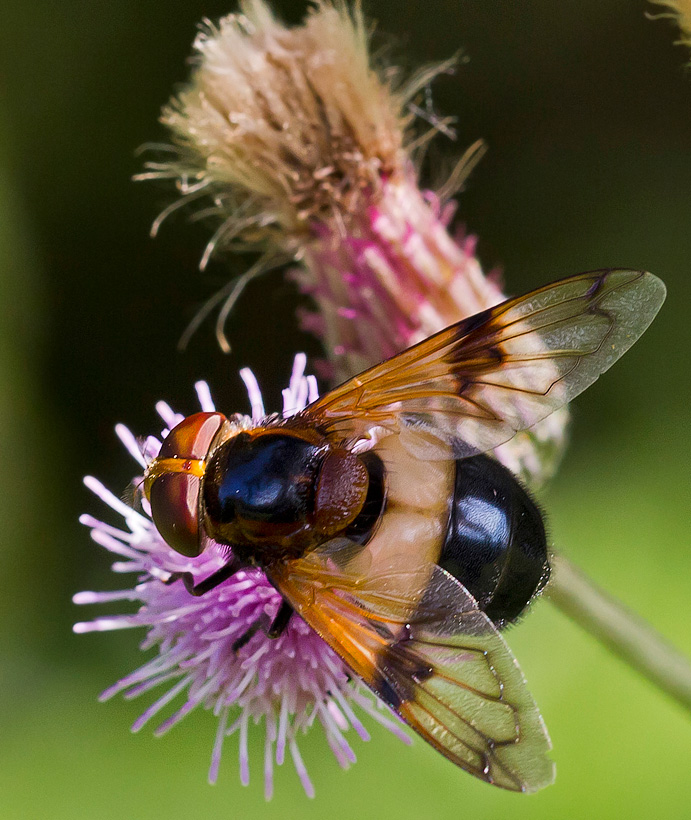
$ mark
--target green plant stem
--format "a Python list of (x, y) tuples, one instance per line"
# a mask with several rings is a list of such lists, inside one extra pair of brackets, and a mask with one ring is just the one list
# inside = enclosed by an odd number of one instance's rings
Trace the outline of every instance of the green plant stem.
[(659, 688), (673, 697), (685, 707), (691, 711), (691, 661), (672, 645), (648, 623), (598, 586), (578, 568), (562, 555), (556, 555), (552, 562), (552, 576), (547, 592), (548, 597), (558, 608)]

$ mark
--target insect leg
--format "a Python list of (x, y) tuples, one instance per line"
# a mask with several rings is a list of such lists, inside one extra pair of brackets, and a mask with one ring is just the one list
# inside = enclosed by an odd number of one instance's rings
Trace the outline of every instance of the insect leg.
[(283, 633), (289, 622), (293, 612), (294, 611), (292, 607), (287, 601), (283, 600), (277, 613), (270, 625), (266, 634), (271, 639), (276, 639)]
[(281, 635), (287, 626), (293, 611), (292, 606), (284, 600), (281, 605), (275, 617), (271, 620), (264, 614), (257, 619), (234, 643), (232, 648), (235, 652), (248, 643), (257, 631), (262, 630), (269, 639), (276, 639)]
[(187, 572), (180, 572), (172, 573), (164, 583), (170, 585), (181, 579), (188, 593), (194, 596), (200, 596), (214, 588), (241, 569), (242, 565), (232, 557), (229, 562), (206, 578), (195, 585), (193, 573)]

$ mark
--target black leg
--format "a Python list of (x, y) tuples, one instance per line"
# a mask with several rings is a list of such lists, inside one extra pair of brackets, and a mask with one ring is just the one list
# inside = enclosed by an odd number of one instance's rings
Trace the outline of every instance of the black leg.
[(194, 596), (200, 596), (214, 588), (237, 572), (242, 567), (232, 557), (228, 563), (197, 584), (194, 583), (194, 577), (192, 573), (188, 572), (182, 572), (172, 573), (164, 583), (169, 585), (181, 579), (188, 593)]
[(268, 630), (266, 633), (270, 639), (276, 639), (284, 632), (289, 622), (293, 612), (293, 608), (288, 602), (284, 600), (281, 605)]
[(275, 617), (271, 621), (265, 613), (257, 619), (233, 644), (233, 650), (237, 651), (248, 643), (251, 638), (260, 630), (264, 632), (269, 639), (276, 639), (281, 635), (287, 626), (293, 611), (291, 605), (283, 600)]

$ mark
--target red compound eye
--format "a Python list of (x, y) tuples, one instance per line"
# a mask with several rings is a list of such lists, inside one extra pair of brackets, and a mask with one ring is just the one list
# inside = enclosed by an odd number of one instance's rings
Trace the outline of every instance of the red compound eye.
[(159, 455), (149, 468), (146, 479), (147, 495), (150, 501), (153, 520), (160, 534), (169, 546), (179, 553), (191, 557), (199, 555), (203, 549), (200, 526), (200, 490), (205, 460), (213, 443), (227, 422), (226, 417), (219, 413), (198, 413), (185, 419), (173, 429), (163, 443)]
[(155, 480), (150, 491), (150, 500), (153, 520), (160, 534), (169, 546), (182, 555), (194, 557), (200, 554), (202, 549), (199, 521), (199, 505), (200, 479), (196, 476), (179, 473), (164, 473)]
[(200, 412), (184, 419), (173, 429), (164, 441), (158, 456), (158, 460), (169, 458), (194, 459), (205, 459), (214, 439), (226, 420), (225, 416), (220, 413)]

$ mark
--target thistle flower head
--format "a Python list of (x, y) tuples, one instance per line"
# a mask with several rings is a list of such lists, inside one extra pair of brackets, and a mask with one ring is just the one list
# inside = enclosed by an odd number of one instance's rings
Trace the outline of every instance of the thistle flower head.
[(214, 246), (231, 244), (295, 256), (318, 224), (347, 219), (381, 189), (382, 180), (402, 177), (410, 171), (405, 146), (410, 115), (404, 107), (419, 80), (395, 90), (393, 80), (376, 73), (370, 65), (367, 32), (358, 8), (351, 14), (345, 3), (316, 2), (302, 27), (287, 28), (275, 18), (263, 0), (241, 0), (241, 14), (231, 14), (215, 25), (206, 20), (195, 41), (195, 67), (189, 85), (163, 111), (162, 120), (170, 129), (179, 155), (169, 163), (149, 165), (148, 177), (172, 177), (178, 180), (184, 198), (205, 198), (222, 221)]
[[(504, 298), (497, 278), (485, 276), (475, 254), (475, 240), (449, 230), (456, 203), (449, 200), (482, 149), (474, 145), (439, 192), (424, 191), (419, 185), (414, 130), (415, 95), (451, 63), (427, 68), (404, 83), (398, 70), (375, 70), (369, 57), (367, 32), (357, 5), (351, 14), (343, 1), (318, 0), (302, 25), (290, 29), (276, 20), (262, 0), (244, 0), (241, 14), (224, 18), (216, 27), (207, 22), (195, 41), (196, 63), (189, 85), (163, 111), (163, 121), (172, 131), (173, 159), (149, 164), (142, 178), (174, 178), (183, 196), (158, 218), (188, 201), (203, 201), (199, 214), (215, 216), (220, 223), (204, 254), (203, 265), (216, 248), (254, 249), (263, 255), (239, 282), (216, 323), (220, 343), (227, 348), (223, 327), (230, 306), (247, 280), (278, 260), (293, 261), (292, 275), (317, 308), (300, 315), (304, 327), (322, 337), (329, 361), (321, 375), (339, 382), (449, 325), (500, 302)], [(507, 445), (496, 454), (513, 470), (535, 484), (551, 475), (564, 445), (565, 410)], [(432, 125), (447, 132), (447, 123), (431, 114)]]
[[(158, 650), (154, 657), (101, 694), (102, 701), (120, 692), (130, 699), (159, 688), (164, 690), (133, 724), (133, 732), (166, 713), (154, 733), (161, 736), (197, 707), (212, 710), (218, 721), (209, 774), (210, 782), (216, 782), (225, 737), (238, 734), (240, 782), (249, 783), (248, 735), (251, 724), (264, 724), (265, 750), (263, 765), (266, 798), (272, 796), (274, 764), (281, 765), (288, 751), (307, 794), (312, 797), (314, 790), (298, 749), (297, 736), (318, 722), (337, 761), (345, 769), (355, 761), (355, 754), (344, 734), (351, 728), (365, 741), (370, 736), (353, 709), (354, 705), (407, 741), (399, 721), (359, 683), (352, 681), (340, 658), (295, 614), (282, 635), (273, 641), (258, 631), (239, 650), (232, 647), (262, 615), (275, 616), (282, 599), (259, 570), (241, 571), (202, 596), (193, 598), (181, 583), (165, 584), (172, 573), (191, 572), (197, 581), (207, 577), (226, 563), (227, 554), (222, 546), (210, 547), (198, 558), (186, 558), (173, 551), (160, 537), (149, 515), (145, 499), (141, 513), (115, 496), (93, 477), (86, 478), (85, 484), (123, 519), (124, 526), (116, 527), (86, 515), (80, 520), (91, 529), (94, 540), (118, 558), (112, 569), (118, 573), (135, 573), (136, 584), (117, 592), (81, 592), (73, 598), (77, 604), (93, 604), (121, 601), (138, 602), (136, 613), (104, 617), (74, 625), (77, 633), (139, 627), (148, 630), (140, 648)], [(291, 415), (317, 396), (314, 377), (304, 377), (305, 356), (298, 356), (289, 388), (284, 393), (284, 415)], [(117, 433), (142, 470), (159, 452), (161, 440), (149, 436), (142, 444), (122, 425)], [(251, 371), (242, 371), (252, 406), (252, 417), (237, 417), (237, 423), (251, 427), (265, 416), (261, 396)], [(156, 407), (166, 426), (162, 436), (183, 419), (162, 402)], [(197, 384), (202, 411), (215, 409), (205, 383)], [(182, 704), (175, 708), (171, 704), (182, 699)]]

